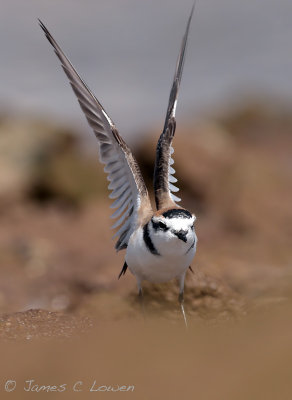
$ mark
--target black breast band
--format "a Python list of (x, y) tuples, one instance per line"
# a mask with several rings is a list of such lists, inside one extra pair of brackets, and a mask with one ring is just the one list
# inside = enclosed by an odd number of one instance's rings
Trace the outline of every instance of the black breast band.
[(143, 230), (143, 239), (145, 243), (146, 246), (151, 253), (158, 256), (160, 255), (156, 248), (155, 247), (149, 235), (149, 230), (148, 223), (144, 225)]

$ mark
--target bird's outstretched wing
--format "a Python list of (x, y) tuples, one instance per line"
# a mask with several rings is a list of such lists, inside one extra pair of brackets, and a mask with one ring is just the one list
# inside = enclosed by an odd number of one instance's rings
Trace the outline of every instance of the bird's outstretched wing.
[(63, 69), (69, 80), (72, 88), (85, 115), (89, 124), (94, 132), (99, 144), (99, 156), (100, 160), (105, 166), (104, 170), (108, 175), (108, 179), (110, 183), (108, 187), (112, 191), (109, 197), (115, 200), (111, 207), (117, 209), (112, 216), (114, 218), (119, 218), (111, 228), (120, 227), (114, 236), (119, 238), (115, 246), (118, 251), (127, 247), (128, 241), (131, 234), (137, 225), (143, 222), (152, 212), (151, 206), (146, 186), (143, 179), (138, 165), (129, 148), (118, 132), (113, 122), (99, 102), (81, 78), (61, 49), (42, 22), (39, 20), (40, 25), (56, 53), (61, 62)]
[(195, 4), (194, 4), (191, 11), (187, 24), (186, 30), (183, 38), (177, 62), (167, 110), (165, 122), (163, 131), (158, 141), (156, 152), (156, 157), (154, 173), (154, 184), (155, 200), (157, 209), (175, 206), (181, 200), (172, 193), (180, 190), (172, 184), (178, 181), (173, 175), (175, 171), (172, 166), (174, 162), (172, 158), (173, 149), (172, 142), (175, 132), (176, 125), (175, 114), (179, 88), (181, 80), (185, 56), (189, 30)]

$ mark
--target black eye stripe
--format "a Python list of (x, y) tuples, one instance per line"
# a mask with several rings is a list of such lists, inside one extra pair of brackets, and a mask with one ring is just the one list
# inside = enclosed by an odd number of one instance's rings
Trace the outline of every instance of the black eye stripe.
[(167, 227), (165, 223), (161, 222), (158, 223), (158, 224), (160, 228), (165, 230), (166, 228), (167, 230)]
[(152, 220), (151, 220), (153, 228), (155, 231), (160, 230), (167, 231), (169, 229), (163, 222), (159, 221), (160, 222), (156, 222)]

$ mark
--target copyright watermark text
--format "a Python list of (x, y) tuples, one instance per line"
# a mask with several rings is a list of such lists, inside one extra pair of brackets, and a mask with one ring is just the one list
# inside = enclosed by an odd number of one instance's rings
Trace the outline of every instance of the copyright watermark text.
[(28, 380), (17, 383), (16, 380), (9, 380), (5, 381), (1, 386), (0, 382), (0, 388), (7, 392), (19, 391), (32, 392), (63, 392), (67, 391), (76, 392), (132, 392), (136, 389), (134, 385), (121, 385), (117, 384), (109, 385), (101, 385), (95, 380), (89, 383), (84, 382), (80, 380), (75, 382), (72, 384), (63, 383), (57, 384), (45, 384), (37, 382), (33, 379)]

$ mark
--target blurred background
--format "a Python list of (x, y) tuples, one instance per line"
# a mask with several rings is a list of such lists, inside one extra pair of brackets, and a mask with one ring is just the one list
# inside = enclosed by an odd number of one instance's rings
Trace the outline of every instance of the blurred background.
[[(127, 348), (133, 344), (130, 339), (133, 332), (138, 335), (133, 349), (138, 352), (145, 333), (136, 323), (141, 317), (136, 301), (136, 282), (129, 272), (118, 282), (117, 277), (123, 264), (124, 254), (114, 252), (106, 176), (98, 161), (96, 140), (88, 126), (56, 57), (38, 25), (37, 18), (42, 20), (115, 122), (121, 134), (134, 150), (147, 184), (151, 189), (156, 141), (162, 128), (177, 55), (192, 1), (93, 0), (25, 1), (1, 2), (0, 25), (1, 72), (0, 103), (0, 335), (3, 340), (26, 341), (82, 336), (74, 348), (82, 349), (85, 332), (95, 330), (87, 344), (97, 350), (127, 356), (111, 344), (119, 331)], [(165, 382), (178, 374), (176, 368), (166, 368), (174, 360), (180, 360), (186, 368), (178, 380), (183, 386), (192, 376), (192, 366), (198, 372), (204, 362), (217, 365), (220, 359), (232, 376), (232, 352), (222, 353), (222, 346), (230, 345), (243, 359), (240, 376), (233, 377), (237, 383), (229, 392), (228, 380), (217, 382), (216, 390), (227, 398), (258, 398), (265, 386), (265, 399), (282, 390), (281, 399), (290, 398), (283, 372), (291, 360), (291, 346), (285, 334), (292, 331), (288, 316), (291, 311), (292, 285), (291, 247), (292, 225), (292, 156), (292, 51), (292, 3), (288, 0), (220, 0), (197, 0), (177, 109), (177, 128), (174, 144), (175, 167), (183, 206), (194, 212), (197, 218), (198, 251), (186, 284), (186, 309), (190, 324), (190, 333), (186, 342), (177, 305), (177, 286), (175, 282), (164, 285), (144, 285), (148, 318), (156, 320), (146, 331), (152, 351), (155, 346), (153, 328), (164, 348), (152, 374), (160, 374), (164, 388), (142, 379), (149, 371), (153, 354), (142, 354), (147, 363), (133, 374), (140, 386), (139, 399), (154, 388), (172, 398), (173, 392)], [(204, 366), (199, 379), (202, 398), (209, 375)], [(35, 347), (40, 355), (50, 353), (50, 365), (56, 365), (56, 354), (43, 347)], [(169, 354), (167, 345), (173, 346), (177, 337), (184, 342), (183, 347)], [(100, 372), (101, 364), (92, 360), (85, 369), (90, 376), (94, 367)], [(51, 369), (42, 364), (42, 378), (55, 376)], [(118, 363), (114, 374), (102, 372), (106, 381), (119, 376)], [(57, 376), (72, 376), (62, 363)], [(262, 383), (274, 376), (274, 392)], [(24, 366), (20, 363), (16, 372), (22, 380)], [(251, 362), (255, 373), (244, 375)], [(171, 331), (173, 335), (166, 344), (163, 339)], [(128, 373), (135, 371), (135, 356)], [(64, 362), (71, 357), (69, 345)], [(208, 349), (208, 356), (200, 352), (199, 348)], [(250, 385), (254, 376), (258, 376), (257, 384)], [(193, 388), (189, 385), (186, 393), (193, 394)], [(32, 359), (31, 372), (38, 360)], [(194, 367), (192, 357), (200, 359)], [(106, 347), (98, 349), (96, 341)], [(6, 365), (1, 376), (7, 376)], [(268, 361), (264, 356), (268, 347)], [(258, 354), (253, 349), (261, 346)]]
[[(81, 2), (77, 0), (46, 1), (30, 0), (25, 1), (13, 0), (2, 3), (0, 20), (1, 76), (0, 103), (3, 111), (28, 113), (77, 124), (85, 130), (87, 126), (80, 116), (80, 112), (52, 50), (45, 40), (36, 20), (41, 19), (55, 37), (81, 75), (102, 102), (123, 134), (127, 138), (138, 135), (140, 131), (151, 128), (154, 123), (162, 124), (177, 55), (192, 1), (154, 0), (143, 1), (135, 0), (85, 0)], [(200, 0), (197, 5), (190, 34), (190, 43), (184, 71), (177, 118), (181, 121), (188, 116), (232, 105), (234, 101), (252, 95), (291, 100), (292, 82), (289, 78), (292, 65), (290, 42), (292, 31), (291, 23), (292, 5), (290, 0), (248, 0), (244, 1), (224, 0)]]

